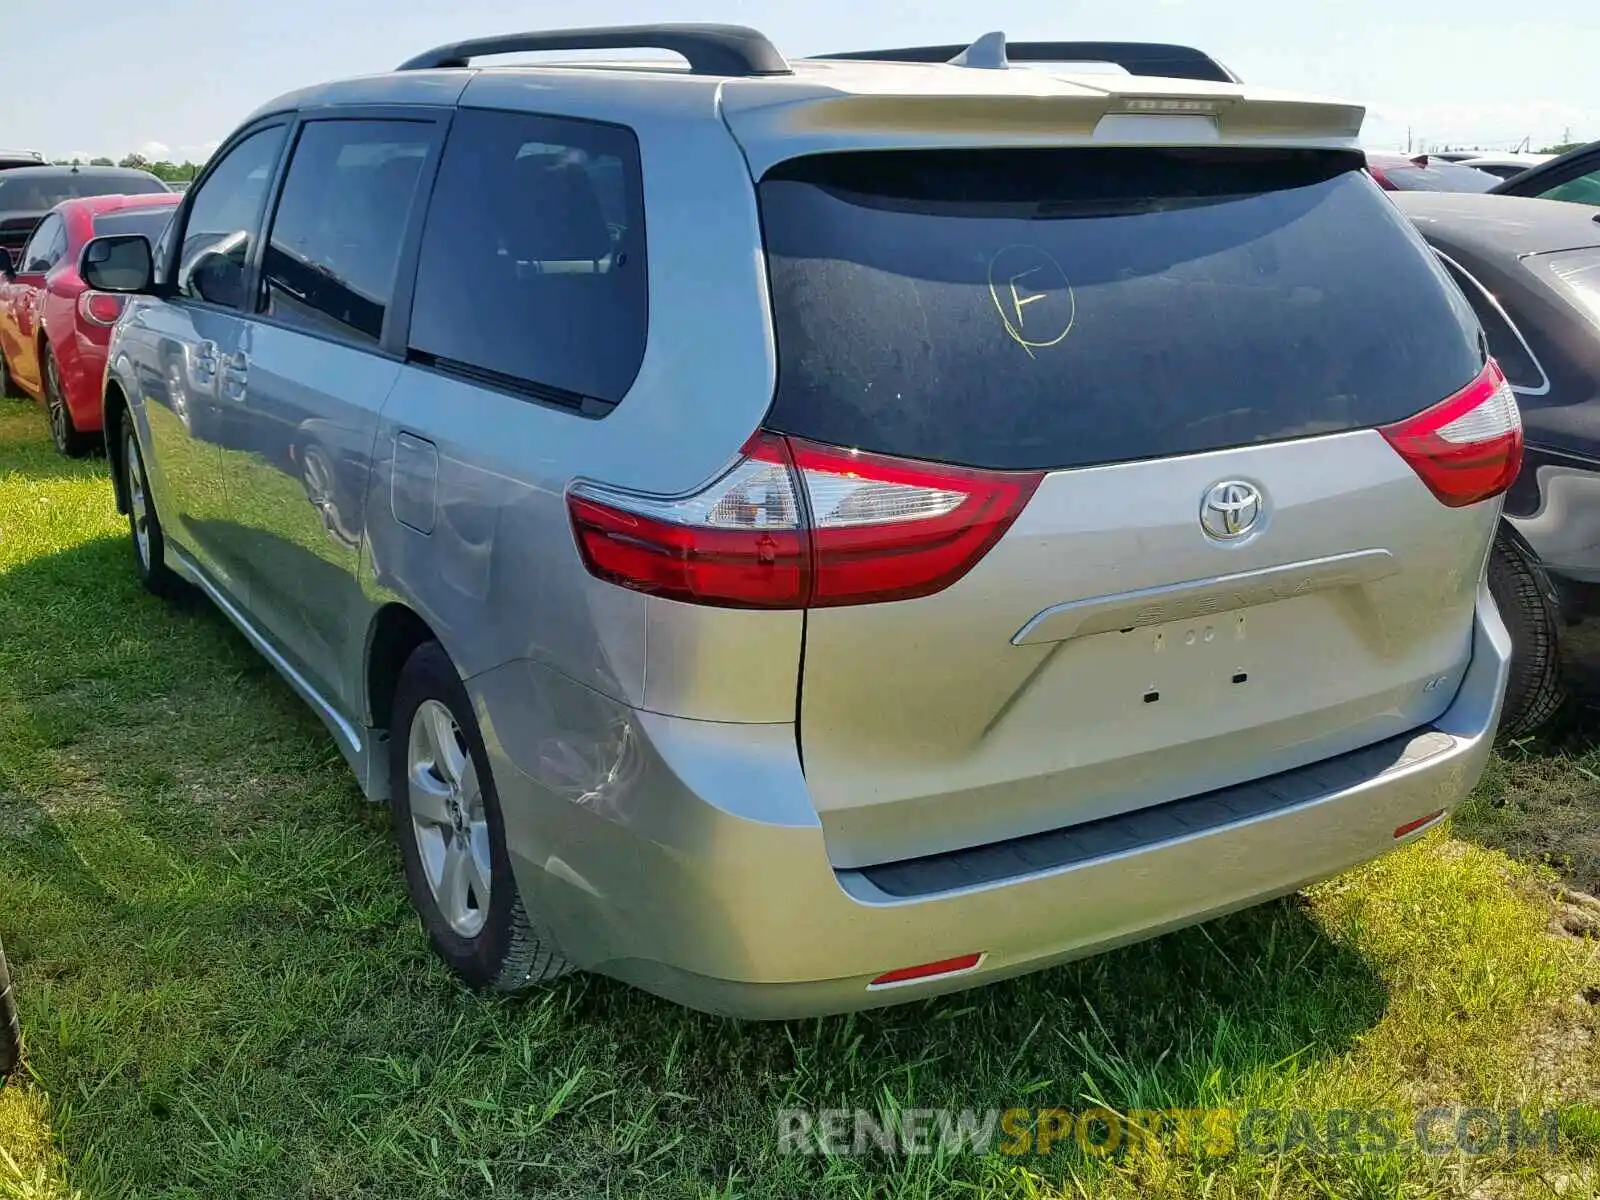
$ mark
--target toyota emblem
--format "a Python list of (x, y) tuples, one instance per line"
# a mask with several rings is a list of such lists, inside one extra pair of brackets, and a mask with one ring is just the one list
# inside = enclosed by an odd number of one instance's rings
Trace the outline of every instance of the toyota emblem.
[(1243, 481), (1231, 480), (1215, 484), (1205, 494), (1200, 511), (1201, 524), (1208, 535), (1219, 540), (1235, 540), (1249, 534), (1257, 524), (1263, 511), (1263, 497), (1256, 487)]

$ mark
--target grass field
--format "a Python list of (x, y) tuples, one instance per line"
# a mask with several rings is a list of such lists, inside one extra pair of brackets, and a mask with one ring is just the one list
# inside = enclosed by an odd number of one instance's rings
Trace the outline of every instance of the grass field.
[[(216, 613), (200, 603), (169, 608), (137, 591), (102, 460), (70, 465), (54, 457), (34, 406), (0, 400), (0, 928), (20, 992), (31, 1071), (0, 1091), (0, 1197), (266, 1197), (607, 1196), (837, 1197), (1054, 1196), (1512, 1197), (1600, 1195), (1600, 1112), (1574, 1105), (1600, 1095), (1600, 943), (1582, 934), (1595, 915), (1560, 893), (1600, 885), (1600, 753), (1574, 729), (1560, 744), (1511, 747), (1449, 829), (1310, 894), (1013, 983), (867, 1016), (747, 1026), (686, 1012), (601, 979), (581, 978), (510, 1000), (458, 988), (431, 956), (406, 905), (385, 812), (364, 803), (323, 729)], [(1254, 1153), (1167, 1149), (1100, 1158), (1065, 1144), (1049, 1154), (781, 1155), (776, 1126), (779, 1109), (1082, 1107), (1391, 1108), (1404, 1115), (1432, 1105), (1563, 1108), (1556, 1149), (1493, 1155)]]

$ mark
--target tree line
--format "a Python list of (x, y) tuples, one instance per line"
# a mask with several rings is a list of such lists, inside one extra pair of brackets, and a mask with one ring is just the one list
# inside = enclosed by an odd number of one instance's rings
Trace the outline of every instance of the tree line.
[(90, 159), (85, 163), (82, 159), (70, 160), (57, 160), (57, 165), (68, 165), (113, 166), (145, 170), (168, 182), (180, 182), (194, 179), (203, 165), (188, 161), (178, 163), (162, 160), (153, 162), (134, 152), (117, 161), (103, 156)]

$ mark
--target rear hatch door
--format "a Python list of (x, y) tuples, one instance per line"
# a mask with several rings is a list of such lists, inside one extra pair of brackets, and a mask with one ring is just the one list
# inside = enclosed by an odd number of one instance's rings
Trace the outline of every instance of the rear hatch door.
[(1466, 665), (1478, 578), (1499, 505), (1446, 508), (1376, 429), (1431, 407), (1479, 377), (1484, 360), (1474, 318), (1421, 241), (1349, 154), (1333, 150), (1124, 149), (892, 150), (810, 156), (776, 165), (759, 184), (780, 364), (770, 428), (794, 437), (914, 460), (1043, 475), (1021, 516), (968, 574), (937, 594), (901, 601), (815, 609), (808, 614), (798, 721), (805, 769), (836, 866), (861, 866), (981, 844), (1115, 814), (1306, 765), (1424, 724), (1445, 708)]

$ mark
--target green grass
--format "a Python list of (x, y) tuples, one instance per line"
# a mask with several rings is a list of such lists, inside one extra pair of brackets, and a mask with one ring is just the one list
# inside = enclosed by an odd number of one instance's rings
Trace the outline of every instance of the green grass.
[(137, 591), (102, 460), (70, 465), (54, 457), (33, 406), (0, 401), (0, 926), (21, 996), (30, 1073), (0, 1090), (0, 1198), (514, 1196), (896, 1197), (1107, 1195), (1461, 1197), (1596, 1195), (1600, 1114), (1569, 1108), (1555, 1154), (1508, 1156), (1149, 1154), (1099, 1160), (1080, 1153), (826, 1157), (779, 1154), (776, 1112), (793, 1108), (1209, 1107), (1564, 1107), (1600, 1095), (1600, 982), (1595, 942), (1547, 932), (1558, 882), (1595, 884), (1600, 753), (1580, 740), (1510, 750), (1450, 831), (1294, 899), (1012, 983), (871, 1015), (748, 1026), (691, 1013), (601, 979), (580, 978), (512, 999), (467, 993), (434, 961), (406, 905), (385, 812), (364, 804), (327, 735), (262, 661), (203, 603), (167, 607)]

